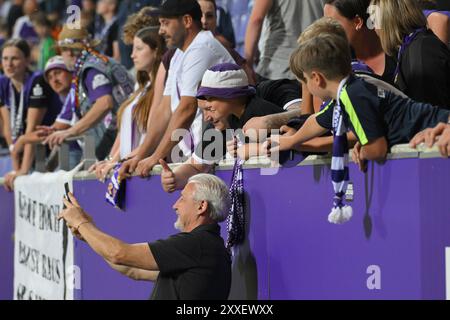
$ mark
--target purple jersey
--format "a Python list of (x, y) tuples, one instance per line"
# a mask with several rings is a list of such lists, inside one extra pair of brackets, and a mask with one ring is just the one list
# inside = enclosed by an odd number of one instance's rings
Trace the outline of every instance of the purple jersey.
[[(97, 101), (96, 100), (106, 95), (112, 95), (112, 85), (110, 80), (102, 73), (97, 70), (93, 69), (89, 69), (84, 80), (84, 84), (87, 92), (87, 99), (89, 99), (90, 103), (93, 104)], [(72, 89), (67, 97), (60, 114), (58, 116), (57, 121), (62, 123), (71, 124), (72, 126), (73, 122), (74, 96), (73, 89)]]

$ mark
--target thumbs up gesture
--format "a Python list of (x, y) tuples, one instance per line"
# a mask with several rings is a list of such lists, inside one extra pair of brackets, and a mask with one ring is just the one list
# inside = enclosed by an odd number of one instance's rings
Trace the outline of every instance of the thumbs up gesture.
[(164, 191), (170, 193), (174, 192), (176, 189), (176, 183), (175, 174), (168, 165), (163, 159), (160, 159), (159, 162), (162, 167), (161, 179), (161, 183)]

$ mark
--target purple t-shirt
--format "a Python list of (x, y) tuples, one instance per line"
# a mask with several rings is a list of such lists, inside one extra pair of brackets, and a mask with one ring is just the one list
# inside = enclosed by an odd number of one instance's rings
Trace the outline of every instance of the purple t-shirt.
[[(95, 69), (90, 68), (85, 74), (84, 83), (86, 89), (87, 97), (92, 105), (96, 102), (96, 100), (106, 95), (112, 95), (112, 84), (110, 80), (102, 73)], [(71, 124), (73, 116), (74, 96), (73, 89), (67, 97), (61, 112), (58, 116), (57, 121), (64, 123)]]

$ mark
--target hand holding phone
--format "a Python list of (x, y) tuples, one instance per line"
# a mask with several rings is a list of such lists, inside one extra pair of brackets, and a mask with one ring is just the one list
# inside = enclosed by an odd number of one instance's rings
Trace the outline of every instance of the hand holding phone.
[[(65, 189), (65, 197), (67, 200), (68, 201), (71, 203), (69, 196), (69, 193), (70, 191), (68, 182), (67, 181), (64, 185)], [(64, 204), (63, 208), (65, 209), (66, 207)]]

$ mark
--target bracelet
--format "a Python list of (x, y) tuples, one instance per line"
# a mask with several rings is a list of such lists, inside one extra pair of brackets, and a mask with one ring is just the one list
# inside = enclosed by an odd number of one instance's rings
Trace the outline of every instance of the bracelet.
[(91, 222), (87, 220), (85, 221), (84, 221), (80, 223), (79, 224), (75, 229), (78, 233), (79, 231), (79, 229), (81, 225), (88, 223), (89, 223)]

